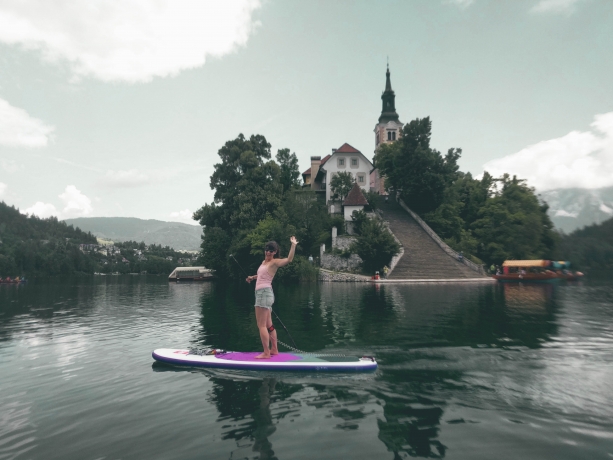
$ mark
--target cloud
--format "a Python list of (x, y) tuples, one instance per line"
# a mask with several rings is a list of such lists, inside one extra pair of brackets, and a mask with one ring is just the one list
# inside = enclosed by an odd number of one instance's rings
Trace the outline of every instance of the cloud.
[(73, 185), (68, 185), (59, 197), (62, 201), (64, 206), (61, 212), (51, 203), (37, 202), (32, 206), (20, 212), (24, 214), (35, 215), (41, 218), (46, 218), (54, 216), (61, 220), (66, 219), (80, 217), (86, 217), (91, 215), (93, 211), (91, 204), (91, 200)]
[(79, 217), (85, 217), (91, 215), (93, 210), (90, 199), (80, 191), (73, 185), (68, 185), (63, 194), (59, 195), (59, 197), (64, 203), (64, 209), (62, 210), (61, 217), (63, 219)]
[[(54, 127), (47, 125), (42, 121), (31, 116), (24, 110), (11, 105), (6, 101), (0, 98), (0, 145), (11, 147), (45, 147), (48, 143), (50, 134), (54, 131)], [(0, 25), (0, 31), (2, 26)]]
[(21, 169), (22, 169), (23, 166), (19, 164), (15, 161), (14, 160), (10, 160), (2, 159), (0, 162), (1, 165), (4, 170), (12, 174), (16, 172)]
[(560, 138), (543, 141), (525, 148), (515, 153), (499, 159), (488, 162), (483, 166), (484, 170), (497, 177), (505, 173), (516, 175), (520, 178), (527, 179), (529, 184), (540, 191), (562, 188), (583, 188), (592, 189), (613, 186), (613, 112), (603, 114), (596, 115), (591, 126), (593, 130), (584, 132), (574, 131)]
[(569, 14), (573, 12), (575, 5), (582, 0), (540, 0), (530, 11), (534, 13), (565, 13)]
[(5, 193), (8, 186), (5, 184), (1, 182), (0, 183), (0, 197), (3, 197)]
[(463, 9), (467, 8), (473, 4), (475, 0), (446, 0), (446, 3), (453, 4)]
[(251, 15), (260, 7), (260, 0), (121, 0), (90, 0), (86, 1), (62, 0), (4, 0), (0, 7), (0, 42), (40, 51), (44, 60), (58, 63), (67, 62), (76, 78), (87, 76), (106, 81), (146, 82), (155, 77), (173, 76), (186, 69), (201, 67), (208, 56), (219, 57), (227, 54), (246, 44), (256, 25)]
[(105, 175), (100, 179), (100, 184), (112, 187), (129, 188), (144, 186), (152, 184), (158, 184), (169, 179), (178, 173), (178, 169), (153, 170), (143, 171), (136, 169), (132, 169), (128, 170), (108, 170)]
[(35, 215), (41, 218), (58, 217), (58, 212), (53, 204), (45, 203), (39, 201), (32, 206), (26, 209), (20, 211), (24, 214)]
[(177, 221), (185, 223), (192, 225), (198, 225), (200, 224), (192, 219), (193, 213), (188, 209), (184, 209), (184, 210), (173, 212), (170, 213), (170, 216), (173, 221)]

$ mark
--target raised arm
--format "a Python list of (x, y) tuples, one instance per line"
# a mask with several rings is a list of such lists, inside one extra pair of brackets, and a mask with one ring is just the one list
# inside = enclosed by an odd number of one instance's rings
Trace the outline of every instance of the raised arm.
[(276, 259), (274, 264), (278, 267), (276, 268), (282, 267), (289, 264), (293, 260), (296, 246), (298, 243), (294, 235), (290, 239), (291, 244), (291, 248), (289, 252), (288, 257), (283, 259)]

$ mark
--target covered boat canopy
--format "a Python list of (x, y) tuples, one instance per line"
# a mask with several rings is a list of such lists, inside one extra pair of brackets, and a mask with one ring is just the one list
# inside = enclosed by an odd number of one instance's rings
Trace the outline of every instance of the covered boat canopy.
[(197, 267), (179, 267), (175, 268), (171, 274), (169, 275), (169, 279), (183, 279), (196, 278), (207, 277), (212, 276), (212, 270), (208, 269), (203, 266)]
[(507, 260), (503, 262), (503, 267), (520, 267), (524, 268), (531, 267), (549, 267), (551, 262), (548, 260)]
[(569, 269), (571, 265), (572, 264), (568, 261), (553, 261), (552, 263), (552, 267), (555, 269)]

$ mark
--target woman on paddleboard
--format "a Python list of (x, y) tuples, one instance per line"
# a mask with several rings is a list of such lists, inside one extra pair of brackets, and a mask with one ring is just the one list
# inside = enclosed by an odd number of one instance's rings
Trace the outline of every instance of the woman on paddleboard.
[[(252, 280), (256, 280), (255, 295), (255, 309), (256, 319), (263, 347), (263, 353), (257, 356), (258, 359), (268, 359), (273, 355), (278, 354), (277, 338), (277, 334), (272, 324), (271, 314), (274, 301), (274, 294), (272, 288), (272, 281), (278, 269), (289, 264), (293, 260), (296, 246), (298, 242), (294, 236), (290, 237), (291, 247), (287, 258), (283, 259), (279, 259), (279, 245), (274, 241), (267, 242), (265, 246), (265, 258), (258, 270), (256, 275), (248, 276), (246, 280), (249, 284)], [(272, 347), (269, 346), (272, 341)]]

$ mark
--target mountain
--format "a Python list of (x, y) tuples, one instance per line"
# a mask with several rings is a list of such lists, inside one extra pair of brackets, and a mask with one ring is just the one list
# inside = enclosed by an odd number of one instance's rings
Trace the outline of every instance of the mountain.
[(563, 189), (559, 189), (539, 193), (540, 198), (547, 202), (550, 208), (548, 213), (556, 228), (566, 233), (570, 233), (577, 229), (594, 224), (599, 224), (613, 217), (613, 187), (609, 187), (598, 189), (581, 189), (577, 188)]
[(201, 243), (202, 227), (175, 222), (168, 222), (150, 219), (146, 220), (136, 218), (116, 217), (92, 217), (86, 218), (65, 219), (66, 224), (75, 226), (98, 237), (118, 242), (129, 241), (144, 242), (149, 245), (154, 244), (171, 247), (176, 250), (198, 250)]

